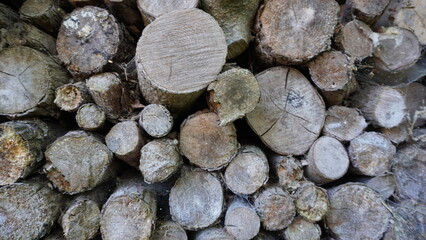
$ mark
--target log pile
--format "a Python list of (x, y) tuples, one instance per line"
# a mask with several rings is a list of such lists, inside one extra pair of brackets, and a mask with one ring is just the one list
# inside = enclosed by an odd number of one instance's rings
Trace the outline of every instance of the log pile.
[(340, 239), (403, 240), (426, 239), (426, 64), (426, 6), (424, 0), (267, 0), (18, 0), (6, 0), (0, 3), (0, 239), (49, 239), (226, 240), (301, 240)]

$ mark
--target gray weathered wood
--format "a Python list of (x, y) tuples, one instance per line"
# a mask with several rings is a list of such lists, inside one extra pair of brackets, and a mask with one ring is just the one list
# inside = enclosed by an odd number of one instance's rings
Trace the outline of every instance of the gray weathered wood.
[(274, 0), (266, 2), (259, 10), (255, 27), (257, 47), (257, 51), (263, 61), (269, 64), (273, 63), (284, 64), (296, 64), (308, 61), (312, 58), (330, 47), (331, 39), (333, 35), (335, 26), (338, 20), (339, 5), (333, 0), (304, 0), (300, 1), (280, 0)]
[(340, 178), (347, 172), (349, 165), (349, 158), (345, 148), (339, 141), (334, 138), (326, 136), (321, 137), (313, 143), (309, 151), (306, 160), (309, 162), (305, 169), (306, 176), (312, 181), (318, 184), (323, 184), (331, 182)]
[(270, 166), (273, 171), (273, 173), (277, 176), (279, 185), (288, 191), (294, 191), (300, 186), (300, 182), (303, 178), (303, 172), (302, 165), (299, 160), (291, 156), (284, 156), (273, 153), (267, 156), (270, 162)]
[(295, 219), (290, 226), (283, 231), (282, 230), (282, 235), (284, 239), (289, 240), (319, 240), (321, 235), (321, 229), (318, 224), (312, 223), (307, 221), (301, 217), (296, 217)]
[(184, 169), (181, 174), (180, 178), (176, 182), (171, 190), (169, 200), (171, 218), (187, 230), (199, 230), (210, 226), (218, 222), (223, 210), (225, 202), (224, 191), (220, 181), (215, 174), (196, 169), (192, 170)]
[(137, 5), (139, 10), (142, 15), (142, 18), (145, 25), (146, 26), (162, 15), (166, 14), (174, 10), (179, 10), (195, 8), (199, 5), (199, 0), (176, 1), (176, 0), (169, 1), (165, 0), (159, 0), (155, 1), (149, 0), (137, 0)]
[(26, 0), (21, 7), (19, 11), (21, 19), (30, 22), (39, 28), (48, 33), (56, 37), (60, 27), (62, 20), (66, 14), (64, 10), (59, 7), (58, 1), (50, 0)]
[(310, 222), (317, 222), (321, 220), (325, 215), (329, 209), (329, 203), (327, 194), (326, 190), (320, 187), (315, 186), (315, 184), (308, 182), (303, 182), (301, 187), (294, 193), (295, 202), (295, 207), (298, 214)]
[(131, 59), (134, 53), (135, 48), (132, 44), (132, 40), (130, 36), (122, 25), (118, 23), (114, 16), (110, 14), (107, 10), (93, 6), (87, 6), (85, 7), (76, 9), (65, 18), (62, 23), (57, 38), (57, 46), (58, 56), (72, 74), (78, 77), (87, 77), (95, 73), (99, 73), (109, 68), (113, 68), (115, 62), (120, 63), (125, 62)]
[(160, 17), (154, 22), (145, 28), (137, 46), (136, 59), (140, 89), (145, 99), (150, 103), (157, 103), (162, 104), (175, 114), (187, 110), (197, 99), (211, 82), (215, 80), (225, 62), (227, 47), (223, 31), (213, 17), (199, 9), (185, 9), (171, 12)]
[(383, 174), (389, 171), (391, 166), (391, 160), (395, 154), (396, 150), (395, 146), (386, 138), (382, 135), (376, 132), (366, 132), (357, 137), (350, 141), (350, 144), (348, 150), (351, 163), (351, 171), (354, 173), (369, 176), (378, 176)]
[(219, 126), (219, 118), (217, 114), (213, 112), (201, 111), (189, 116), (181, 125), (179, 137), (179, 147), (182, 154), (189, 159), (190, 162), (204, 169), (211, 170), (217, 170), (227, 165), (237, 153), (238, 149), (238, 145), (235, 126), (231, 123), (226, 126)]
[(92, 98), (87, 87), (84, 82), (78, 82), (76, 83), (72, 83), (63, 85), (57, 88), (55, 92), (55, 98), (54, 102), (61, 110), (71, 112), (75, 112), (84, 104), (92, 102)]
[(139, 124), (145, 131), (150, 136), (158, 138), (166, 136), (171, 130), (173, 126), (173, 118), (170, 113), (168, 109), (162, 105), (158, 104), (150, 104), (146, 106), (141, 112), (139, 120)]
[(141, 149), (144, 144), (145, 146), (145, 139), (141, 130), (135, 121), (125, 121), (115, 124), (111, 129), (105, 137), (105, 141), (108, 148), (114, 153), (116, 157), (134, 167), (138, 167), (141, 154)]
[(389, 225), (389, 221), (391, 216), (384, 204), (382, 197), (374, 190), (362, 184), (354, 183), (346, 183), (335, 188), (329, 191), (330, 209), (325, 218), (326, 224), (337, 239), (347, 240), (358, 239), (364, 239), (379, 240), (387, 229)]
[(150, 239), (153, 240), (186, 240), (188, 239), (187, 235), (185, 231), (180, 225), (173, 221), (169, 220), (169, 221), (162, 222), (154, 231)]
[(210, 108), (217, 112), (220, 120), (220, 125), (227, 125), (227, 124), (245, 116), (249, 112), (253, 111), (260, 99), (260, 90), (259, 85), (256, 79), (250, 71), (243, 69), (236, 68), (224, 72), (219, 75), (217, 79), (208, 86), (207, 91), (209, 92), (208, 97), (208, 103)]
[(89, 131), (94, 131), (102, 129), (105, 123), (106, 119), (106, 115), (104, 111), (97, 105), (92, 103), (86, 103), (88, 104), (83, 104), (78, 110), (76, 115), (76, 119), (78, 126), (84, 130)]
[(113, 154), (104, 143), (92, 134), (81, 131), (71, 131), (59, 138), (48, 147), (45, 153), (46, 163), (44, 167), (44, 171), (48, 177), (58, 189), (68, 194), (74, 194), (86, 191), (91, 189), (106, 181), (114, 175), (115, 171), (115, 166), (113, 162)]
[(33, 183), (16, 183), (6, 186), (0, 188), (0, 217), (1, 221), (0, 228), (0, 238), (3, 239), (13, 240), (24, 239), (39, 239), (48, 233), (55, 223), (59, 216), (61, 210), (63, 197), (43, 184), (36, 181), (35, 179)]
[(325, 106), (323, 101), (319, 94), (303, 75), (297, 69), (286, 67), (275, 67), (264, 71), (255, 76), (258, 81), (261, 89), (261, 97), (259, 102), (255, 109), (246, 115), (247, 122), (264, 143), (272, 150), (280, 154), (286, 154), (299, 155), (304, 154), (318, 137), (323, 126), (325, 117)]
[(375, 190), (380, 193), (383, 198), (383, 199), (387, 199), (394, 194), (394, 193), (396, 189), (396, 184), (394, 175), (390, 173), (382, 175), (371, 178), (364, 178), (359, 181), (364, 183), (369, 187)]
[(358, 20), (352, 20), (343, 26), (337, 34), (335, 39), (340, 49), (353, 58), (359, 60), (372, 56), (374, 48), (373, 42), (370, 37), (373, 33), (369, 26), (363, 22)]
[(390, 0), (377, 0), (373, 1), (355, 0), (348, 0), (346, 2), (344, 11), (346, 16), (343, 16), (349, 19), (354, 18), (358, 19), (366, 23), (371, 24), (382, 14), (388, 4), (389, 4)]
[(224, 227), (229, 234), (237, 240), (241, 240), (250, 239), (254, 238), (259, 232), (260, 228), (260, 219), (255, 210), (249, 203), (239, 197), (235, 197), (228, 207), (225, 214)]
[(264, 189), (254, 196), (254, 206), (256, 211), (260, 218), (262, 225), (266, 230), (271, 231), (275, 231), (282, 230), (290, 225), (294, 218), (296, 214), (296, 210), (293, 199), (288, 192), (284, 191), (281, 187), (276, 186), (272, 186)]
[(218, 240), (216, 239), (225, 240), (234, 240), (234, 239), (224, 228), (220, 227), (211, 227), (207, 228), (197, 232), (195, 236), (194, 240)]
[(362, 115), (357, 109), (340, 106), (332, 106), (327, 110), (326, 115), (324, 126), (322, 131), (324, 135), (336, 138), (340, 141), (349, 141), (360, 135), (367, 126), (365, 119)]
[(237, 155), (234, 157), (226, 168), (224, 175), (224, 180), (228, 188), (233, 192), (238, 195), (249, 195), (254, 193), (268, 181), (269, 170), (268, 159), (260, 148), (252, 145), (246, 145), (242, 146)]
[(404, 122), (399, 125), (395, 127), (391, 128), (379, 128), (378, 131), (379, 132), (393, 143), (395, 144), (399, 144), (409, 139), (409, 133), (410, 127), (408, 123)]
[(228, 47), (228, 53), (227, 58), (231, 59), (236, 57), (246, 50), (251, 40), (251, 30), (255, 16), (259, 6), (260, 0), (245, 0), (241, 1), (223, 0), (201, 0), (202, 9), (213, 16), (218, 22), (225, 34)]
[(344, 101), (345, 100), (352, 94), (356, 91), (358, 90), (359, 86), (358, 82), (353, 77), (342, 89), (334, 91), (321, 91), (327, 106), (342, 105)]
[(68, 75), (62, 67), (56, 63), (53, 59), (38, 51), (24, 46), (9, 47), (0, 52), (0, 82), (2, 86), (0, 90), (0, 115), (5, 115), (11, 117), (16, 117), (36, 115), (51, 116), (57, 116), (58, 111), (54, 103), (54, 92), (57, 87), (66, 83), (69, 81)]
[[(401, 88), (401, 92), (402, 91), (405, 98), (407, 108), (408, 118), (409, 122), (410, 122), (412, 127), (420, 127), (426, 123), (426, 116), (420, 116), (422, 111), (426, 111), (426, 86), (418, 82), (415, 82)], [(415, 116), (417, 111), (417, 119)]]
[(408, 29), (412, 31), (417, 37), (422, 45), (426, 45), (426, 27), (424, 23), (426, 20), (426, 2), (421, 0), (413, 0), (405, 2), (409, 2), (409, 5), (401, 9), (396, 13), (395, 18), (395, 22), (399, 27)]

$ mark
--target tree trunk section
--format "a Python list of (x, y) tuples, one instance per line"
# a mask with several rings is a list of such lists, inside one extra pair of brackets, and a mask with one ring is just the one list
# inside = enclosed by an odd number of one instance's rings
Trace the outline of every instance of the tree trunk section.
[(357, 20), (352, 20), (343, 26), (338, 32), (335, 37), (335, 41), (340, 49), (354, 59), (359, 60), (372, 56), (374, 48), (374, 45), (371, 36), (373, 32), (368, 25), (361, 21)]
[(166, 136), (171, 130), (173, 126), (173, 118), (170, 112), (167, 108), (162, 105), (158, 104), (150, 104), (146, 106), (141, 112), (139, 120), (139, 124), (145, 131), (149, 135), (156, 138), (160, 138)]
[(162, 223), (155, 229), (152, 235), (151, 240), (188, 240), (187, 234), (186, 233), (184, 229), (178, 224), (170, 220)]
[(408, 29), (412, 31), (417, 37), (422, 45), (426, 45), (426, 27), (424, 23), (426, 20), (426, 11), (425, 13), (426, 6), (426, 2), (421, 0), (411, 0), (409, 6), (402, 8), (397, 12), (395, 18), (395, 22), (399, 27)]
[(247, 122), (254, 131), (269, 148), (275, 152), (281, 154), (301, 155), (305, 153), (311, 145), (318, 137), (323, 126), (325, 117), (325, 106), (323, 101), (319, 94), (304, 76), (300, 72), (293, 68), (283, 67), (275, 67), (264, 71), (255, 76), (258, 81), (261, 89), (261, 97), (259, 102), (255, 109), (246, 115)]
[(145, 26), (146, 26), (162, 15), (163, 15), (175, 10), (181, 10), (195, 8), (199, 5), (199, 0), (176, 1), (176, 0), (171, 1), (163, 0), (154, 1), (146, 0), (137, 0), (137, 6), (142, 16), (143, 21)]
[(300, 186), (300, 182), (303, 178), (303, 169), (300, 161), (295, 158), (291, 156), (284, 156), (273, 153), (268, 156), (270, 162), (270, 166), (274, 173), (278, 179), (278, 184), (286, 190), (291, 192), (295, 190)]
[(85, 83), (81, 82), (66, 84), (57, 88), (55, 92), (55, 98), (54, 102), (61, 110), (71, 112), (75, 112), (84, 104), (92, 102), (92, 98), (87, 87), (86, 87)]
[(321, 228), (317, 224), (307, 221), (303, 218), (299, 216), (295, 218), (295, 219), (290, 226), (283, 231), (282, 230), (282, 235), (284, 239), (289, 240), (320, 240), (321, 232)]
[(357, 109), (340, 106), (332, 106), (327, 110), (326, 115), (324, 126), (322, 131), (325, 136), (329, 136), (335, 138), (340, 141), (347, 142), (345, 141), (350, 141), (361, 134), (368, 124), (366, 123), (365, 119), (362, 115)]
[(226, 230), (221, 227), (210, 227), (197, 232), (195, 236), (194, 240), (218, 240), (216, 239), (225, 240), (234, 240), (234, 239)]
[(227, 210), (226, 210), (224, 223), (226, 231), (233, 237), (237, 240), (246, 240), (254, 238), (259, 232), (261, 223), (260, 224), (260, 219), (255, 210), (249, 203), (239, 197), (235, 197), (233, 201), (229, 205)]
[[(210, 83), (215, 80), (225, 62), (227, 47), (224, 34), (217, 22), (209, 14), (197, 9), (186, 9), (166, 14), (145, 28), (137, 46), (136, 59), (140, 88), (144, 98), (150, 103), (156, 103), (164, 105), (175, 115), (186, 110), (193, 105)], [(157, 41), (163, 38), (168, 41)], [(186, 27), (190, 23), (191, 28)]]
[(383, 12), (391, 0), (377, 0), (373, 1), (355, 0), (347, 0), (345, 6), (343, 10), (344, 15), (343, 16), (343, 20), (355, 18), (360, 20), (370, 25), (374, 23), (377, 19)]
[(327, 194), (326, 190), (320, 187), (315, 186), (315, 184), (308, 182), (304, 182), (300, 188), (294, 193), (295, 203), (295, 207), (299, 216), (301, 216), (305, 219), (310, 222), (317, 222), (321, 220), (325, 215), (329, 209), (329, 203)]
[(58, 112), (56, 107), (53, 102), (54, 100), (54, 92), (57, 87), (66, 83), (69, 81), (67, 73), (51, 58), (37, 51), (27, 47), (21, 46), (7, 48), (0, 52), (0, 82), (3, 86), (0, 92), (0, 115), (5, 115), (11, 117), (34, 116), (57, 116)]
[(76, 115), (76, 119), (78, 126), (84, 130), (89, 131), (94, 131), (101, 130), (104, 126), (106, 120), (106, 116), (104, 112), (100, 107), (95, 104), (91, 103), (89, 103), (82, 105), (78, 110)]

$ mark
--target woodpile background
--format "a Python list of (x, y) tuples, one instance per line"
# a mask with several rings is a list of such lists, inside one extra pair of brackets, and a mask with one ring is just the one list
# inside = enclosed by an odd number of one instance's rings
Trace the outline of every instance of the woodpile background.
[(262, 240), (284, 239), (291, 240), (339, 239), (344, 240), (426, 240), (426, 59), (424, 53), (426, 42), (426, 0), (78, 0), (1, 0), (0, 5), (0, 240), (24, 239), (187, 240), (251, 239)]

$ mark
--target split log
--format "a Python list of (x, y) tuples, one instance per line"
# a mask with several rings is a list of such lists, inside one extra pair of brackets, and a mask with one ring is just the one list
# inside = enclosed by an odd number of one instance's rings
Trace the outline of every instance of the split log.
[(170, 12), (175, 10), (179, 10), (195, 8), (199, 5), (199, 0), (177, 1), (169, 1), (161, 0), (157, 1), (143, 0), (137, 0), (137, 6), (142, 16), (145, 27), (159, 17)]
[(329, 203), (327, 194), (326, 190), (320, 187), (315, 186), (315, 184), (308, 182), (304, 182), (300, 188), (296, 191), (294, 195), (295, 201), (295, 206), (298, 214), (310, 222), (318, 222), (324, 217), (327, 212), (329, 208)]
[(104, 125), (106, 120), (106, 116), (104, 112), (100, 107), (95, 104), (91, 103), (89, 103), (82, 105), (78, 110), (76, 116), (76, 120), (79, 127), (87, 131), (96, 131), (102, 129)]
[(228, 207), (226, 211), (224, 223), (226, 231), (233, 237), (237, 240), (251, 239), (255, 237), (259, 233), (260, 227), (260, 219), (255, 210), (251, 207), (249, 203), (242, 199), (237, 197), (235, 197)]
[(31, 174), (41, 166), (44, 158), (43, 152), (47, 146), (55, 140), (58, 136), (64, 134), (58, 126), (38, 120), (26, 120), (24, 121), (11, 121), (0, 124), (0, 186), (11, 184), (15, 182), (20, 178), (24, 178)]
[(225, 240), (234, 240), (234, 239), (226, 230), (221, 227), (210, 227), (197, 232), (195, 236), (194, 240), (218, 240), (216, 239)]
[(255, 16), (259, 6), (260, 0), (246, 0), (242, 1), (222, 0), (218, 1), (214, 0), (201, 0), (203, 10), (212, 15), (218, 22), (225, 34), (228, 50), (227, 59), (231, 59), (236, 57), (246, 50), (251, 40), (251, 28), (253, 24)]
[(6, 28), (19, 20), (19, 15), (12, 9), (8, 6), (4, 4), (0, 3), (0, 28)]
[(349, 165), (349, 158), (345, 148), (339, 141), (331, 137), (325, 136), (321, 137), (313, 143), (308, 153), (307, 158), (308, 164), (305, 169), (306, 176), (315, 183), (319, 184), (323, 184), (331, 182), (340, 178), (347, 172)]
[(308, 66), (312, 81), (314, 82), (317, 87), (324, 91), (334, 91), (342, 89), (349, 83), (353, 76), (352, 69), (353, 68), (349, 59), (346, 55), (339, 51), (328, 51), (322, 53), (314, 59), (308, 63)]
[[(144, 98), (150, 103), (162, 104), (175, 114), (187, 110), (197, 99), (211, 82), (215, 80), (225, 62), (227, 47), (223, 31), (213, 17), (201, 10), (195, 9), (173, 11), (162, 16), (145, 28), (137, 46), (136, 59), (140, 88)], [(187, 27), (189, 22), (191, 27)]]
[(114, 62), (120, 63), (128, 61), (134, 53), (134, 49), (130, 35), (125, 31), (124, 27), (117, 22), (114, 16), (104, 9), (92, 6), (87, 6), (75, 10), (63, 20), (57, 38), (57, 46), (58, 56), (72, 74), (78, 77), (86, 77), (113, 67)]
[(397, 194), (400, 198), (405, 199), (412, 199), (418, 202), (426, 203), (426, 190), (424, 187), (426, 184), (425, 171), (426, 173), (426, 148), (419, 145), (414, 144), (410, 144), (405, 146), (397, 152), (396, 156), (395, 156), (392, 169), (394, 174), (397, 187)]
[(353, 77), (342, 89), (334, 91), (321, 91), (323, 98), (324, 96), (324, 101), (326, 102), (327, 106), (342, 105), (343, 105), (344, 100), (345, 100), (352, 94), (358, 90), (359, 86), (358, 82)]
[(53, 59), (37, 51), (27, 47), (21, 46), (7, 48), (0, 52), (0, 80), (2, 87), (0, 91), (0, 115), (5, 115), (11, 117), (18, 117), (35, 115), (38, 116), (57, 116), (57, 110), (54, 104), (54, 92), (57, 87), (68, 82), (68, 75)]
[(243, 69), (231, 69), (219, 75), (216, 80), (209, 85), (207, 89), (209, 93), (208, 100), (209, 107), (217, 113), (219, 117), (221, 126), (223, 126), (245, 116), (249, 112), (253, 111), (260, 99), (260, 90), (259, 85), (256, 79), (250, 71)]
[(232, 160), (226, 168), (224, 175), (224, 180), (228, 188), (234, 193), (238, 195), (249, 195), (254, 193), (268, 181), (269, 170), (268, 159), (260, 148), (250, 145), (242, 146), (238, 153)]
[(426, 110), (426, 86), (418, 82), (414, 82), (402, 88), (401, 89), (405, 97), (409, 122), (411, 123), (412, 127), (420, 127), (426, 123), (426, 116), (415, 117), (416, 113), (419, 113)]
[(335, 188), (329, 191), (330, 208), (325, 218), (327, 226), (335, 236), (336, 238), (344, 240), (348, 239), (366, 239), (379, 240), (387, 229), (389, 225), (389, 221), (391, 216), (384, 204), (382, 197), (377, 192), (362, 184), (354, 183), (346, 183)]
[(56, 37), (60, 28), (62, 20), (65, 16), (65, 11), (60, 8), (57, 1), (51, 0), (26, 0), (19, 10), (20, 16), (23, 20), (30, 22), (42, 30)]
[(352, 98), (351, 105), (356, 108), (360, 109), (366, 119), (376, 125), (387, 128), (391, 128), (399, 125), (403, 120), (406, 114), (406, 104), (404, 96), (400, 90), (385, 86), (368, 86), (361, 90), (356, 94)]
[(381, 15), (391, 0), (377, 0), (373, 1), (355, 0), (347, 0), (345, 6), (344, 13), (346, 18), (350, 19), (355, 18), (360, 20), (366, 23), (371, 24)]
[(282, 237), (287, 240), (319, 240), (321, 235), (321, 229), (318, 224), (312, 223), (307, 221), (301, 217), (296, 217), (295, 219), (290, 226), (283, 231), (282, 232)]
[(254, 196), (254, 206), (259, 217), (263, 227), (268, 231), (275, 231), (282, 230), (290, 225), (294, 218), (296, 214), (296, 210), (293, 199), (289, 194), (280, 187), (267, 187)]
[(219, 221), (221, 215), (225, 204), (224, 191), (220, 181), (215, 174), (199, 170), (199, 169), (192, 170), (184, 169), (181, 174), (180, 178), (176, 182), (171, 190), (169, 200), (171, 218), (187, 230), (199, 230), (210, 226)]
[(107, 72), (105, 73), (97, 74), (92, 76), (86, 80), (86, 85), (95, 103), (102, 108), (102, 110), (106, 113), (107, 117), (112, 119), (116, 119), (125, 114), (129, 112), (131, 109), (130, 101), (128, 93), (120, 79), (119, 75), (116, 73)]
[(295, 2), (288, 0), (272, 0), (265, 3), (259, 10), (255, 27), (257, 47), (256, 49), (259, 54), (262, 61), (269, 65), (274, 63), (281, 64), (296, 64), (306, 62), (330, 47), (331, 41), (338, 18), (339, 5), (333, 0), (312, 0), (304, 0)]
[(354, 173), (369, 176), (378, 176), (383, 174), (389, 171), (391, 166), (391, 161), (396, 152), (396, 148), (390, 141), (380, 134), (375, 132), (366, 132), (357, 137), (351, 141), (348, 150), (351, 163), (351, 171)]
[(370, 37), (373, 33), (369, 26), (363, 22), (358, 20), (352, 20), (343, 26), (340, 30), (335, 37), (335, 40), (340, 49), (353, 58), (359, 60), (372, 56), (374, 48), (373, 42)]
[(359, 181), (365, 184), (369, 187), (377, 191), (384, 198), (382, 199), (387, 199), (394, 194), (394, 193), (396, 189), (396, 184), (394, 175), (390, 173), (379, 176), (378, 176), (371, 178), (364, 178)]
[(395, 127), (391, 128), (379, 128), (378, 131), (379, 132), (394, 144), (399, 144), (409, 139), (409, 128), (408, 123), (403, 122), (403, 123)]
[(86, 83), (80, 82), (74, 83), (66, 84), (57, 88), (55, 92), (55, 98), (54, 102), (61, 110), (71, 112), (75, 112), (84, 104), (92, 102), (92, 99), (88, 89), (85, 84)]
[(219, 118), (217, 114), (213, 112), (198, 112), (189, 116), (181, 125), (179, 137), (179, 148), (182, 154), (189, 159), (190, 162), (195, 165), (207, 170), (217, 170), (227, 165), (237, 153), (239, 147), (238, 145), (235, 126), (231, 123), (226, 126), (219, 126)]
[(41, 183), (31, 182), (33, 183), (16, 183), (0, 188), (0, 207), (1, 205), (0, 216), (1, 221), (0, 228), (0, 238), (13, 240), (22, 239), (39, 239), (48, 233), (59, 217), (62, 205), (62, 196)]
[(178, 224), (174, 222), (169, 220), (162, 223), (155, 229), (150, 239), (153, 240), (188, 240), (187, 234), (186, 233), (184, 229)]
[(113, 154), (104, 143), (93, 135), (82, 131), (71, 131), (59, 138), (48, 147), (45, 153), (47, 164), (43, 167), (47, 176), (58, 189), (68, 194), (74, 194), (86, 191), (92, 189), (112, 177), (115, 171), (115, 166), (112, 161), (113, 159)]
[(105, 137), (105, 141), (108, 148), (114, 153), (116, 157), (133, 167), (138, 167), (141, 154), (141, 149), (144, 144), (145, 146), (145, 140), (143, 136), (142, 131), (138, 126), (136, 122), (132, 121), (124, 121), (116, 124), (111, 129)]
[(412, 31), (417, 37), (422, 45), (426, 45), (426, 27), (424, 23), (426, 20), (426, 2), (421, 0), (409, 0), (410, 5), (406, 7), (401, 8), (396, 14), (395, 18), (395, 22), (399, 27), (408, 29)]
[(11, 46), (27, 46), (49, 55), (56, 55), (56, 39), (35, 27), (29, 24), (22, 22), (18, 22), (11, 25), (8, 29), (6, 37), (7, 43)]
[(322, 99), (314, 88), (304, 76), (300, 72), (293, 68), (283, 67), (276, 67), (264, 71), (255, 76), (258, 81), (261, 89), (261, 97), (259, 102), (255, 109), (246, 115), (247, 122), (254, 131), (269, 148), (275, 152), (285, 155), (287, 154), (298, 155), (304, 154), (318, 137), (323, 126), (325, 117), (325, 106)]
[(130, 182), (117, 188), (104, 205), (101, 214), (101, 230), (102, 238), (106, 240), (118, 239), (139, 240), (146, 240), (150, 239), (153, 229), (157, 211), (157, 206), (155, 194), (141, 185), (134, 182)]
[(139, 37), (143, 27), (143, 22), (141, 14), (137, 7), (137, 0), (104, 0), (104, 2), (107, 6), (120, 21), (124, 23), (131, 34), (135, 36)]
[(268, 156), (270, 163), (271, 168), (278, 179), (278, 184), (282, 187), (288, 191), (294, 191), (300, 186), (300, 182), (303, 178), (303, 170), (300, 161), (295, 158), (291, 156), (284, 156), (276, 154), (272, 154)]
[(371, 37), (375, 46), (375, 49), (373, 54), (376, 66), (383, 71), (392, 72), (398, 72), (407, 69), (415, 64), (420, 59), (421, 53), (421, 46), (416, 36), (410, 31), (402, 28), (394, 27), (381, 29), (379, 33), (374, 33)]
[(173, 126), (173, 118), (170, 113), (168, 109), (162, 105), (158, 104), (150, 104), (146, 106), (141, 112), (139, 120), (139, 124), (145, 131), (150, 136), (158, 138), (166, 136), (171, 130)]
[(350, 141), (361, 134), (368, 124), (366, 123), (365, 119), (362, 115), (357, 109), (340, 106), (333, 106), (326, 111), (326, 117), (323, 129), (323, 134), (331, 137), (335, 138), (340, 141)]
[(143, 146), (140, 152), (140, 160), (139, 169), (144, 177), (144, 181), (148, 183), (163, 182), (167, 180), (178, 171), (183, 163), (183, 161), (178, 148), (178, 141), (169, 139), (156, 139)]

